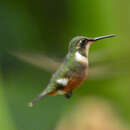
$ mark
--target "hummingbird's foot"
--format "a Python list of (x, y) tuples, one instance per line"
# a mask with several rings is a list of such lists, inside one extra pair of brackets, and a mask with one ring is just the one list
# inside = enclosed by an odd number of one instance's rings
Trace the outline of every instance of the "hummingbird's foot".
[(70, 99), (72, 96), (72, 91), (69, 92), (64, 95), (67, 99)]

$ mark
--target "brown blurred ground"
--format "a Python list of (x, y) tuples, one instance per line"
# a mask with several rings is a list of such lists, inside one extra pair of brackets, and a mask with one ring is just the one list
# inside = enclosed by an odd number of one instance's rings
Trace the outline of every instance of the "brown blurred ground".
[(57, 125), (56, 129), (54, 130), (128, 130), (128, 126), (122, 122), (117, 114), (116, 110), (111, 106), (111, 104), (104, 100), (102, 100), (94, 98), (89, 98), (85, 99), (80, 99), (72, 108), (70, 112), (65, 115)]

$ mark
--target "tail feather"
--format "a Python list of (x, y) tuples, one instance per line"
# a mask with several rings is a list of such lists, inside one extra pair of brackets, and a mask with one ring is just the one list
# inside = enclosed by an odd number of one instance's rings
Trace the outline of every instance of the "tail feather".
[(45, 92), (44, 92), (42, 93), (38, 96), (32, 100), (33, 101), (29, 103), (28, 106), (31, 107), (38, 102), (44, 97), (48, 94)]

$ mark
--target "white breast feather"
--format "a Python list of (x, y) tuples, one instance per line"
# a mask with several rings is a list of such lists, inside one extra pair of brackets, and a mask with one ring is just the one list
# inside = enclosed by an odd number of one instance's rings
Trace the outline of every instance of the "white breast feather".
[(66, 78), (60, 78), (62, 79), (59, 79), (58, 78), (57, 83), (62, 85), (65, 86), (68, 84), (68, 79)]
[(84, 56), (82, 55), (77, 51), (75, 54), (75, 60), (79, 62), (88, 63), (88, 59)]

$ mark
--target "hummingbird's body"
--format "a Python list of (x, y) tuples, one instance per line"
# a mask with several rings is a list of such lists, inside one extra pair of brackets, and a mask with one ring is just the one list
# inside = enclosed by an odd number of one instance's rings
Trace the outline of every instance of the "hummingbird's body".
[(70, 98), (72, 94), (72, 92), (75, 88), (79, 86), (81, 82), (85, 80), (88, 74), (88, 55), (89, 49), (91, 45), (93, 42), (98, 40), (101, 39), (114, 36), (115, 35), (108, 35), (106, 36), (94, 38), (88, 38), (83, 36), (79, 36), (72, 39), (70, 43), (69, 50), (69, 51), (64, 61), (61, 66), (57, 71), (52, 77), (50, 81), (50, 82), (45, 90), (29, 104), (31, 106), (37, 102), (45, 96), (50, 95), (65, 95), (66, 98)]
[[(60, 69), (56, 72), (52, 78), (52, 79), (47, 89), (49, 91), (51, 91), (47, 94), (49, 95), (62, 94), (64, 94), (68, 99), (71, 95), (72, 90), (76, 88), (83, 80), (85, 80), (88, 73), (88, 61), (86, 56), (85, 62), (79, 61), (76, 60), (76, 55), (77, 54), (73, 55), (70, 57), (68, 54), (67, 56), (63, 64), (62, 64)], [(69, 63), (68, 60), (71, 60)], [(54, 88), (52, 87), (53, 85), (54, 87)], [(71, 59), (68, 58), (73, 58)]]

